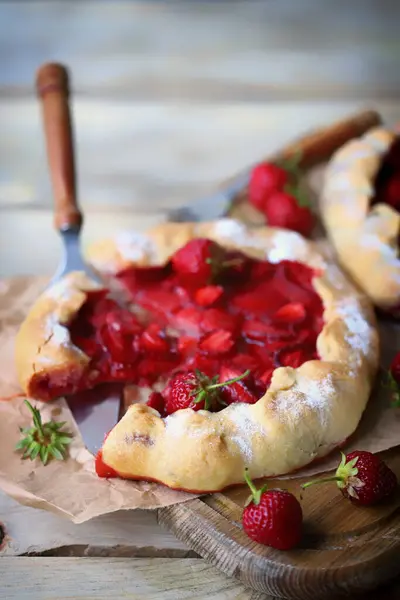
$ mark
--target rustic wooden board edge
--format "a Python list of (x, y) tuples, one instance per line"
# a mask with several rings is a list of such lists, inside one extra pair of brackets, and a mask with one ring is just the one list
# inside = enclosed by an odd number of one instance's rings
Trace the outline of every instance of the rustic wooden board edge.
[[(345, 594), (356, 594), (372, 590), (396, 577), (400, 572), (399, 554), (400, 550), (400, 508), (396, 508), (384, 521), (365, 528), (358, 536), (332, 536), (331, 544), (325, 541), (319, 546), (313, 544), (312, 535), (307, 548), (307, 536), (298, 550), (283, 553), (255, 543), (246, 536), (239, 523), (231, 521), (209, 506), (206, 497), (157, 510), (158, 522), (170, 531), (208, 562), (227, 575), (235, 578), (255, 591), (294, 600), (315, 600), (316, 590), (323, 590), (325, 600)], [(306, 567), (298, 562), (298, 556), (318, 552), (318, 567)]]

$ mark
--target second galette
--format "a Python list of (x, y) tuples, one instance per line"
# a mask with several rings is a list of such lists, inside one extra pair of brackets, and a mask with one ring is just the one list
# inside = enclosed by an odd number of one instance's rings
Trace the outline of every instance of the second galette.
[(321, 198), (321, 215), (340, 262), (342, 266), (365, 293), (369, 296), (376, 306), (397, 316), (400, 314), (400, 269), (399, 246), (400, 220), (400, 139), (395, 133), (382, 127), (372, 129), (360, 138), (350, 141), (334, 154), (326, 169), (324, 189)]

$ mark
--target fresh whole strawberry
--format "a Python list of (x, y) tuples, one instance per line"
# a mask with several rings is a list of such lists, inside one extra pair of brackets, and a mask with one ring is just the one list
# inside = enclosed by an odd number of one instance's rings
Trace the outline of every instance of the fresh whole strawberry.
[(184, 246), (175, 252), (172, 258), (172, 265), (174, 270), (183, 284), (193, 286), (197, 288), (211, 284), (213, 279), (213, 264), (220, 258), (221, 252), (219, 246), (214, 242), (208, 239), (198, 238), (190, 241)]
[(208, 333), (200, 340), (199, 345), (200, 351), (212, 356), (218, 356), (227, 354), (234, 348), (235, 342), (230, 331), (218, 329), (209, 333)]
[(277, 191), (269, 196), (264, 208), (264, 213), (266, 217), (268, 225), (270, 226), (288, 229), (295, 231), (307, 237), (311, 234), (315, 224), (315, 218), (312, 212), (308, 206), (302, 206), (299, 202), (295, 195), (286, 191)]
[(202, 238), (197, 238), (190, 241), (173, 255), (172, 260), (172, 266), (182, 284), (190, 287), (197, 288), (212, 284), (215, 280), (220, 270), (224, 268), (224, 260), (226, 257), (226, 251), (216, 243), (208, 239)]
[(249, 201), (253, 206), (262, 212), (264, 212), (266, 202), (270, 195), (275, 191), (282, 190), (288, 181), (289, 175), (284, 169), (277, 165), (272, 163), (267, 162), (265, 163), (261, 163), (252, 169), (250, 178), (248, 191)]
[(224, 290), (222, 286), (216, 285), (209, 285), (198, 289), (195, 293), (194, 298), (195, 302), (200, 306), (205, 307), (211, 306), (217, 302), (222, 297)]
[(268, 490), (266, 485), (258, 490), (245, 470), (245, 479), (251, 491), (251, 495), (244, 508), (242, 517), (243, 529), (250, 538), (259, 543), (281, 550), (289, 550), (299, 544), (301, 538), (303, 517), (301, 505), (295, 496), (286, 490), (276, 489)]
[(226, 381), (222, 383), (218, 383), (219, 376), (211, 378), (200, 371), (196, 369), (197, 370), (176, 374), (168, 383), (166, 388), (163, 393), (165, 400), (165, 413), (170, 414), (182, 409), (190, 408), (196, 411), (201, 410), (217, 410), (219, 406), (225, 404), (220, 392), (221, 388), (235, 382), (248, 375), (248, 371), (230, 381)]
[(397, 487), (398, 483), (395, 473), (376, 455), (367, 451), (354, 451), (346, 455), (342, 453), (342, 459), (338, 467), (334, 476), (312, 481), (302, 485), (303, 489), (317, 483), (322, 483), (330, 481), (336, 481), (339, 488), (343, 495), (353, 503), (359, 505), (367, 506), (375, 504), (392, 494)]
[(141, 335), (139, 345), (142, 350), (147, 353), (159, 355), (168, 355), (170, 348), (165, 333), (159, 325), (155, 323), (150, 323)]
[(202, 238), (197, 238), (190, 241), (173, 255), (171, 260), (173, 269), (177, 275), (179, 280), (184, 286), (195, 289), (206, 287), (216, 283), (220, 277), (224, 274), (228, 277), (235, 277), (243, 275), (249, 262), (243, 254), (236, 252), (228, 251), (218, 244), (208, 239)]

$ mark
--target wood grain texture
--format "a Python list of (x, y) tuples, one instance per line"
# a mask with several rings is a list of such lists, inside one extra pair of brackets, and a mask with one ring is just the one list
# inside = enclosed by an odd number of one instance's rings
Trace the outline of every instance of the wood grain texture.
[(184, 557), (194, 555), (186, 545), (157, 524), (156, 513), (151, 511), (123, 511), (98, 518), (81, 525), (75, 525), (50, 513), (20, 505), (0, 492), (0, 521), (4, 526), (6, 533), (5, 542), (0, 551), (0, 558), (26, 554), (55, 553), (64, 555), (83, 556), (133, 556)]
[(67, 600), (96, 600), (105, 598), (115, 600), (175, 600), (200, 599), (208, 597), (218, 600), (274, 600), (272, 598), (247, 590), (243, 586), (221, 574), (213, 567), (198, 559), (123, 559), (111, 558), (106, 560), (93, 558), (22, 558), (16, 559), (0, 558), (0, 572), (2, 597), (6, 600)]
[[(249, 492), (243, 485), (231, 491), (158, 510), (159, 521), (197, 552), (227, 575), (236, 578), (257, 591), (291, 599), (314, 600), (317, 589), (324, 599), (335, 598), (341, 593), (354, 594), (376, 587), (400, 573), (400, 564), (398, 560), (400, 549), (400, 491), (389, 502), (374, 508), (356, 508), (343, 498), (334, 484), (312, 489), (303, 492), (304, 534), (300, 547), (289, 552), (282, 552), (257, 544), (248, 538), (241, 528), (241, 512)], [(284, 487), (299, 497), (301, 480), (271, 481), (269, 487)], [(392, 450), (385, 455), (388, 463), (400, 477), (400, 450)]]
[(15, 92), (26, 93), (30, 90), (32, 74), (39, 64), (50, 59), (68, 62), (76, 75), (77, 92), (114, 97), (123, 95), (144, 99), (225, 99), (262, 100), (296, 98), (362, 98), (371, 94), (396, 96), (400, 87), (400, 76), (397, 63), (400, 47), (397, 24), (400, 17), (400, 3), (389, 0), (338, 0), (334, 2), (314, 0), (268, 2), (248, 0), (244, 2), (188, 2), (82, 1), (78, 3), (14, 1), (0, 2), (1, 54), (8, 57), (0, 66), (0, 77), (6, 93)]

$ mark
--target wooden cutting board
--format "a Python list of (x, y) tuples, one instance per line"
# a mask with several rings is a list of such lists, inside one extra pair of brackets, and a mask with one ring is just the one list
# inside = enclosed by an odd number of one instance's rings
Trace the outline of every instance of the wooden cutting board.
[[(304, 533), (300, 547), (288, 552), (282, 552), (258, 544), (249, 539), (242, 529), (241, 522), (242, 509), (249, 492), (245, 486), (158, 510), (158, 520), (192, 549), (227, 575), (235, 577), (255, 590), (279, 597), (306, 600), (337, 598), (341, 594), (350, 594), (375, 588), (400, 573), (400, 490), (390, 501), (373, 508), (355, 507), (343, 498), (335, 484), (326, 484), (303, 490), (301, 502), (304, 515)], [(300, 485), (305, 479), (286, 480), (268, 480), (269, 487), (284, 487), (300, 498)], [(400, 479), (400, 448), (382, 454)]]

